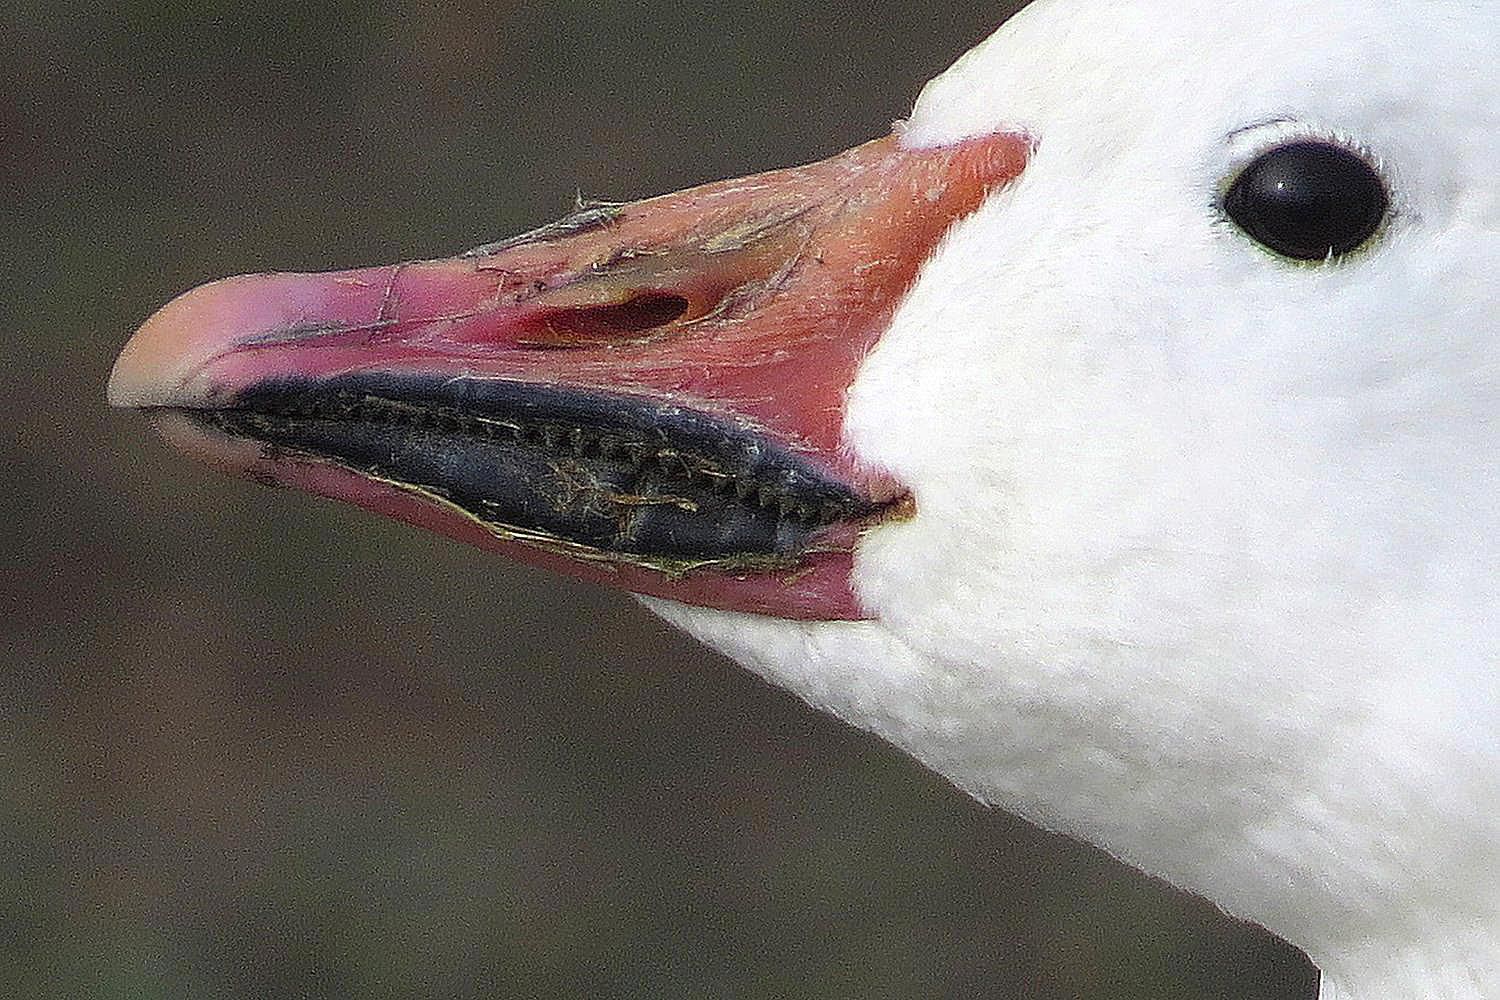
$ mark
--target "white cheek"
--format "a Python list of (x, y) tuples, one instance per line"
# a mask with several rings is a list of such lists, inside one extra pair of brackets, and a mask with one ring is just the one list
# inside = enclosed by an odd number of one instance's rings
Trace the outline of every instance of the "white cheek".
[[(859, 459), (886, 469), (914, 492), (917, 517), (869, 532), (858, 551), (854, 581), (861, 598), (897, 634), (929, 657), (1005, 674), (1010, 684), (1045, 686), (1064, 674), (1090, 686), (1089, 696), (1128, 704), (1156, 681), (1182, 692), (1212, 682), (1214, 662), (1246, 684), (1263, 682), (1305, 660), (1294, 652), (1316, 589), (1298, 566), (1321, 561), (1319, 536), (1354, 545), (1332, 527), (1318, 442), (1300, 438), (1305, 400), (1282, 412), (1273, 393), (1286, 391), (1285, 348), (1275, 338), (1275, 305), (1297, 290), (1314, 302), (1306, 274), (1269, 267), (1261, 252), (1219, 229), (1212, 216), (1212, 177), (1192, 178), (1195, 150), (1170, 149), (1164, 139), (1131, 156), (1092, 137), (1063, 130), (1048, 136), (1022, 179), (957, 227), (927, 267), (852, 387), (845, 434)], [(1328, 634), (1336, 642), (1349, 626), (1334, 624)]]
[[(1340, 677), (1352, 684), (1382, 658), (1370, 649), (1395, 635), (1440, 657), (1444, 637), (1430, 632), (1430, 602), (1458, 600), (1477, 580), (1454, 574), (1500, 532), (1487, 437), (1500, 406), (1486, 319), (1462, 317), (1454, 333), (1455, 303), (1436, 313), (1413, 288), (1459, 300), (1480, 274), (1435, 275), (1428, 261), (1463, 259), (1463, 251), (1398, 232), (1387, 250), (1337, 268), (1282, 266), (1210, 217), (1204, 188), (1152, 186), (1147, 161), (1121, 163), (1094, 188), (1135, 191), (1139, 198), (1116, 206), (1079, 204), (1080, 179), (1055, 162), (1085, 138), (1047, 142), (1020, 181), (957, 227), (929, 265), (852, 386), (845, 434), (859, 459), (884, 468), (914, 491), (916, 518), (869, 532), (858, 551), (854, 584), (866, 606), (923, 655), (955, 665), (1001, 671), (1013, 685), (1070, 674), (1094, 695), (1144, 698), (1152, 676), (1181, 695), (1197, 688), (1216, 700), (1285, 681), (1315, 714), (1333, 710)], [(1463, 245), (1485, 250), (1484, 238), (1469, 233)]]
[[(1061, 140), (1043, 148), (1023, 178), (958, 227), (930, 264), (853, 386), (845, 433), (859, 458), (885, 468), (914, 491), (918, 512), (914, 522), (873, 531), (861, 549), (857, 586), (882, 614), (925, 618), (975, 613), (976, 594), (984, 593), (983, 620), (1019, 633), (1031, 631), (1021, 619), (1047, 613), (1043, 590), (1077, 585), (1097, 555), (1102, 526), (1129, 537), (1132, 517), (1155, 519), (1172, 508), (1171, 482), (1151, 482), (1151, 472), (1178, 465), (1196, 423), (1185, 417), (1185, 402), (1174, 388), (1173, 357), (1166, 331), (1182, 319), (1154, 306), (1143, 319), (1114, 316), (1124, 301), (1143, 297), (1127, 275), (1140, 253), (1097, 231), (1100, 212), (1068, 202), (1077, 179), (1054, 165), (1068, 150)], [(1153, 228), (1181, 225), (1184, 219), (1143, 216), (1131, 222), (1150, 247)]]

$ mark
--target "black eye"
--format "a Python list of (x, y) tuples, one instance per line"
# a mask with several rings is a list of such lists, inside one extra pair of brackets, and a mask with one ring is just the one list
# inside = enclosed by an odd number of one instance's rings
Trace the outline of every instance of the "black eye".
[(1298, 260), (1319, 260), (1352, 252), (1366, 243), (1379, 228), (1390, 202), (1381, 176), (1361, 156), (1336, 144), (1314, 141), (1298, 141), (1272, 149), (1253, 161), (1234, 181), (1224, 199), (1224, 211), (1247, 234), (1276, 253)]

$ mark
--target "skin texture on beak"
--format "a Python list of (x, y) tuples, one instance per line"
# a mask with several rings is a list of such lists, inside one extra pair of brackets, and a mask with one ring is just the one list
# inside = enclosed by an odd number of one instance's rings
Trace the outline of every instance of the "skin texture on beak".
[(114, 405), (151, 409), (167, 440), (230, 471), (352, 502), (522, 560), (633, 591), (700, 605), (794, 618), (853, 619), (864, 617), (850, 586), (853, 545), (868, 525), (910, 511), (902, 488), (856, 462), (840, 442), (846, 390), (924, 262), (948, 228), (1021, 172), (1029, 152), (1025, 138), (1001, 133), (941, 149), (905, 151), (893, 135), (819, 163), (710, 185), (627, 205), (592, 205), (539, 230), (453, 258), (331, 273), (247, 275), (205, 285), (175, 299), (144, 324), (117, 360), (108, 395)]

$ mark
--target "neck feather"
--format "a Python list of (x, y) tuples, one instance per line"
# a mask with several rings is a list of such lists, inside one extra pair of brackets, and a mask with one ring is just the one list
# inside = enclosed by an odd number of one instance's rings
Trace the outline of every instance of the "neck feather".
[(1435, 929), (1432, 938), (1412, 942), (1372, 941), (1360, 947), (1322, 955), (1311, 954), (1324, 973), (1319, 1000), (1493, 1000), (1500, 996), (1500, 927), (1475, 927), (1465, 930)]
[[(1046, 677), (1028, 694), (1024, 663), (974, 666), (923, 657), (879, 623), (795, 623), (712, 612), (651, 600), (650, 607), (764, 677), (855, 725), (881, 735), (979, 798), (1048, 828), (1094, 843), (1135, 867), (1215, 903), (1234, 916), (1258, 923), (1304, 950), (1324, 973), (1323, 1000), (1500, 1000), (1500, 897), (1494, 885), (1493, 795), (1470, 795), (1472, 782), (1443, 784), (1430, 766), (1413, 778), (1401, 766), (1447, 758), (1419, 752), (1421, 740), (1455, 731), (1448, 724), (1413, 732), (1414, 698), (1380, 698), (1403, 712), (1403, 738), (1377, 714), (1355, 717), (1341, 701), (1319, 725), (1338, 738), (1316, 742), (1281, 738), (1277, 710), (1217, 713), (1201, 725), (1192, 717), (1157, 720), (1176, 740), (1124, 727), (1107, 696), (1111, 675), (1092, 675), (1087, 685)], [(1245, 704), (1256, 691), (1235, 691), (1178, 705)], [(1145, 684), (1146, 670), (1121, 670), (1134, 687)], [(1149, 700), (1162, 712), (1174, 704), (1168, 691)], [(1467, 773), (1490, 773), (1482, 758)]]

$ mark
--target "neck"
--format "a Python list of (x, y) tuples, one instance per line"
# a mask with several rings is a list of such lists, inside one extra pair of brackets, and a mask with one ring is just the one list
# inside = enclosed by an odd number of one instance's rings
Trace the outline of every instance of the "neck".
[(1500, 927), (1474, 927), (1466, 930), (1434, 929), (1431, 938), (1418, 942), (1393, 942), (1373, 940), (1353, 948), (1323, 954), (1308, 952), (1323, 972), (1320, 1000), (1491, 1000), (1500, 994)]
[[(1306, 697), (1293, 715), (1274, 702), (1282, 689), (1252, 672), (1219, 672), (1216, 689), (1200, 698), (1182, 696), (1193, 675), (1154, 680), (1150, 663), (1127, 663), (1078, 681), (1062, 670), (1037, 678), (1024, 656), (994, 667), (992, 657), (975, 657), (976, 665), (919, 652), (879, 623), (794, 623), (715, 613), (652, 600), (653, 608), (761, 675), (861, 728), (880, 734), (980, 799), (1046, 827), (1096, 844), (1131, 865), (1214, 902), (1233, 916), (1260, 924), (1306, 952), (1324, 973), (1322, 1000), (1500, 1000), (1500, 895), (1493, 880), (1500, 869), (1500, 773), (1489, 750), (1486, 706), (1443, 702), (1429, 692), (1332, 685), (1326, 705)], [(1345, 693), (1353, 688), (1371, 694), (1354, 712)], [(1145, 699), (1154, 714), (1141, 715), (1131, 699)], [(1133, 717), (1149, 718), (1153, 725), (1122, 725)]]

